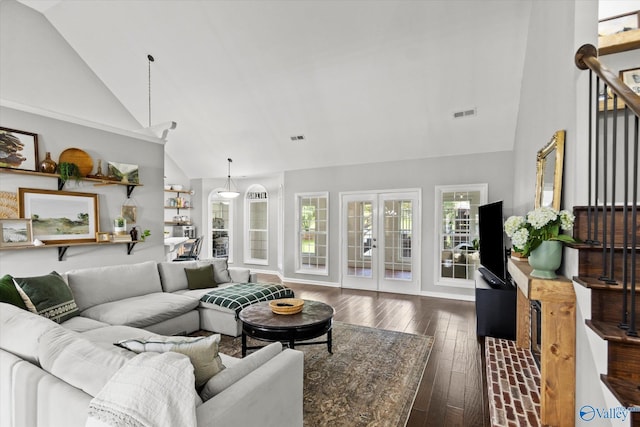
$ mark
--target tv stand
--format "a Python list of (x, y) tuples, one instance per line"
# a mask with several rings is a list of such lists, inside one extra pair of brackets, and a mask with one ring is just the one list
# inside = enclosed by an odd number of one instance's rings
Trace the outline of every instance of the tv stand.
[(516, 288), (509, 283), (503, 284), (497, 287), (485, 280), (479, 271), (475, 278), (475, 292), (477, 336), (487, 336), (512, 340), (516, 340)]

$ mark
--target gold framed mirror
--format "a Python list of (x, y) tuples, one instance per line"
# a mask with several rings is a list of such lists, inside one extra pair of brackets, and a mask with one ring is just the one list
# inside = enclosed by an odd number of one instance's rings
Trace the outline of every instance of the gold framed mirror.
[(535, 208), (546, 206), (551, 207), (556, 210), (560, 210), (563, 175), (564, 146), (565, 138), (565, 130), (560, 130), (555, 133), (549, 143), (537, 152), (537, 169), (535, 201)]

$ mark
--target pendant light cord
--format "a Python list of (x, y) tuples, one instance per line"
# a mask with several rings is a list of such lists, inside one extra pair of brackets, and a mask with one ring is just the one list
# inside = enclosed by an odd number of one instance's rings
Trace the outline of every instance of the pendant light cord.
[(151, 127), (151, 63), (154, 62), (154, 58), (151, 54), (147, 55), (148, 63), (148, 127)]

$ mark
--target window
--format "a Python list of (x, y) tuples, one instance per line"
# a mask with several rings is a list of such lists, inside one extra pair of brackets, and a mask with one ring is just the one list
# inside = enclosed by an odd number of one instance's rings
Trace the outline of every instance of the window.
[(297, 272), (311, 274), (328, 275), (328, 193), (324, 193), (316, 193), (300, 194), (296, 195), (297, 207), (296, 221), (297, 223), (297, 231), (296, 235), (297, 239)]
[(268, 265), (268, 194), (265, 188), (260, 185), (254, 185), (250, 187), (245, 196), (245, 215), (247, 227), (247, 233), (245, 233), (245, 263), (253, 264)]
[(436, 216), (438, 235), (436, 255), (436, 281), (440, 284), (451, 284), (459, 286), (468, 286), (473, 284), (474, 274), (479, 265), (478, 238), (478, 206), (487, 203), (488, 184), (475, 184), (477, 185), (441, 186), (436, 187)]
[(232, 255), (232, 224), (234, 200), (220, 197), (215, 189), (209, 196), (209, 219), (211, 238), (211, 257), (218, 258), (228, 258), (228, 262), (233, 262)]

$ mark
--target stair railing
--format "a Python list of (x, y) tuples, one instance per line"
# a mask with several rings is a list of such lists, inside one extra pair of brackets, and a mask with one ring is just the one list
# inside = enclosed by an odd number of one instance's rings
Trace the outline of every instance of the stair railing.
[[(636, 281), (637, 246), (638, 178), (640, 96), (636, 93), (598, 60), (596, 47), (587, 43), (579, 48), (575, 56), (575, 64), (582, 70), (589, 69), (588, 194), (587, 223), (587, 239), (585, 243), (602, 247), (603, 255), (602, 273), (598, 279), (609, 284), (619, 284), (615, 277), (616, 267), (613, 254), (617, 250), (622, 252), (622, 312), (619, 327), (626, 330), (628, 336), (638, 336), (636, 321), (636, 300), (637, 296)], [(616, 213), (616, 204), (622, 205), (622, 225)], [(618, 194), (616, 184), (620, 179), (623, 185), (622, 194)], [(615, 236), (617, 228), (622, 226), (622, 241)], [(599, 229), (599, 215), (602, 215), (602, 233)], [(620, 140), (618, 131), (621, 125), (623, 136)], [(620, 157), (619, 148), (623, 151)]]

